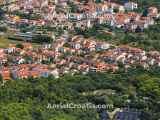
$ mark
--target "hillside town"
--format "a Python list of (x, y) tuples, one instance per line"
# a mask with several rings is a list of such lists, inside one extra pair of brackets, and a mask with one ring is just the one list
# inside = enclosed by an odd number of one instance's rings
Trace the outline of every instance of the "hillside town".
[[(138, 64), (142, 66), (147, 69), (151, 66), (156, 65), (160, 66), (160, 52), (156, 51), (145, 51), (139, 48), (128, 46), (130, 45), (115, 45), (104, 41), (100, 41), (93, 38), (85, 38), (81, 35), (71, 35), (68, 31), (74, 31), (75, 28), (79, 28), (84, 29), (90, 28), (96, 24), (106, 24), (113, 27), (121, 28), (125, 31), (129, 30), (133, 32), (138, 29), (138, 30), (142, 31), (155, 23), (155, 19), (159, 17), (158, 9), (156, 7), (152, 6), (146, 9), (148, 12), (138, 13), (134, 11), (138, 8), (138, 4), (133, 2), (127, 2), (123, 5), (109, 1), (103, 1), (99, 3), (95, 3), (94, 1), (90, 1), (83, 3), (78, 0), (70, 1), (65, 0), (61, 1), (56, 0), (51, 1), (47, 0), (13, 0), (5, 1), (1, 0), (1, 4), (7, 12), (5, 13), (3, 22), (2, 27), (7, 25), (9, 30), (13, 32), (13, 36), (17, 39), (19, 38), (25, 41), (21, 44), (10, 44), (9, 47), (0, 49), (0, 64), (1, 66), (0, 71), (1, 75), (4, 80), (16, 79), (32, 77), (49, 77), (47, 76), (52, 75), (56, 78), (65, 74), (69, 73), (73, 75), (77, 73), (87, 74), (89, 72), (99, 72), (110, 71), (114, 72), (119, 69), (119, 64), (122, 63), (126, 69), (134, 64)], [(55, 39), (52, 43), (45, 43), (36, 48), (31, 44), (34, 35), (38, 35), (42, 33)], [(37, 30), (37, 28), (41, 28), (43, 26), (51, 26), (57, 29), (62, 29), (66, 31), (59, 36), (55, 36), (54, 32), (45, 31), (41, 30)], [(19, 26), (27, 25), (34, 29), (32, 29), (22, 32)], [(76, 7), (74, 10), (70, 9), (69, 3)], [(27, 14), (32, 14), (32, 17), (27, 16)]]
[[(136, 12), (137, 9), (140, 9), (137, 3), (131, 2), (127, 2), (122, 5), (120, 4), (105, 0), (99, 3), (95, 3), (94, 1), (90, 0), (84, 3), (79, 0), (67, 1), (69, 0), (12, 0), (2, 0), (1, 3), (4, 8), (7, 12), (5, 13), (4, 20), (1, 26), (8, 26), (10, 30), (14, 32), (13, 36), (17, 38), (21, 38), (27, 40), (31, 40), (34, 35), (41, 33), (46, 34), (51, 36), (55, 36), (55, 34), (49, 31), (44, 32), (44, 29), (37, 29), (43, 26), (49, 26), (53, 27), (57, 29), (65, 29), (73, 32), (75, 28), (86, 29), (91, 27), (96, 24), (106, 24), (110, 26), (124, 29), (124, 31), (142, 31), (155, 23), (155, 19), (159, 17), (158, 8), (151, 6), (145, 10), (140, 12)], [(29, 30), (22, 31), (20, 28), (24, 28), (24, 26), (28, 26)], [(7, 4), (7, 6), (4, 5)]]
[(126, 69), (130, 67), (134, 64), (138, 64), (142, 65), (146, 69), (154, 65), (160, 66), (160, 53), (157, 51), (151, 51), (147, 52), (141, 49), (133, 47), (126, 45), (115, 46), (106, 42), (102, 42), (92, 39), (86, 39), (81, 36), (74, 36), (70, 38), (63, 36), (58, 39), (52, 44), (45, 44), (38, 48), (34, 48), (31, 43), (24, 43), (21, 45), (17, 45), (11, 44), (10, 47), (6, 48), (0, 50), (0, 60), (1, 68), (0, 72), (4, 80), (23, 78), (34, 77), (47, 77), (52, 74), (56, 78), (67, 73), (73, 74), (80, 73), (85, 74), (89, 72), (99, 72), (110, 71), (115, 72), (119, 67), (119, 63), (122, 63)]

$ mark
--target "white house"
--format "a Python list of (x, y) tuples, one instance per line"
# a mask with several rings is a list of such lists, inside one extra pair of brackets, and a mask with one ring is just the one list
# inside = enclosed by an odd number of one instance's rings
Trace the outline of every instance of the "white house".
[(119, 12), (124, 12), (125, 10), (124, 6), (120, 5), (119, 6)]
[(58, 69), (55, 69), (51, 71), (51, 73), (55, 78), (59, 78), (59, 74)]
[(133, 10), (138, 8), (138, 4), (133, 2), (128, 2), (124, 4), (125, 9), (128, 10)]
[(82, 20), (84, 16), (83, 14), (73, 13), (69, 14), (68, 13), (68, 18), (74, 20)]

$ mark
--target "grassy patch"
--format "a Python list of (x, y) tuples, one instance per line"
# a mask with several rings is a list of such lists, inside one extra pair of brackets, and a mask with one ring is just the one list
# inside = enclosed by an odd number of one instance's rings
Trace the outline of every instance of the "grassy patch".
[(9, 46), (9, 44), (13, 44), (22, 43), (22, 41), (10, 40), (1, 36), (0, 37), (0, 48), (5, 48)]
[[(4, 48), (9, 47), (9, 44), (14, 44), (23, 43), (25, 41), (21, 41), (8, 39), (2, 36), (0, 36), (0, 48)], [(41, 45), (36, 43), (35, 43), (31, 44), (35, 47), (39, 47)]]

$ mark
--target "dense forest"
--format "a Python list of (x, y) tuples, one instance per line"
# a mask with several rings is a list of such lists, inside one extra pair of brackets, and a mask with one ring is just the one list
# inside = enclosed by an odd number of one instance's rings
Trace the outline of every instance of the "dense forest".
[[(59, 79), (55, 79), (51, 76), (48, 78), (33, 79), (33, 78), (8, 81), (5, 85), (1, 85), (0, 90), (0, 119), (3, 120), (99, 120), (98, 115), (95, 109), (47, 109), (47, 104), (50, 103), (54, 104), (67, 103), (82, 103), (103, 104), (113, 104), (114, 108), (110, 111), (114, 110), (115, 108), (119, 108), (129, 106), (129, 107), (138, 109), (141, 113), (141, 120), (158, 120), (160, 117), (160, 68), (153, 67), (148, 71), (139, 66), (134, 66), (127, 71), (129, 72), (124, 72), (123, 68), (115, 73), (105, 72), (107, 73), (90, 73), (86, 75), (77, 75), (73, 76), (69, 75), (65, 75)], [(81, 93), (91, 93), (96, 90), (101, 92), (104, 94), (87, 94), (85, 95)], [(128, 103), (128, 99), (130, 102)]]

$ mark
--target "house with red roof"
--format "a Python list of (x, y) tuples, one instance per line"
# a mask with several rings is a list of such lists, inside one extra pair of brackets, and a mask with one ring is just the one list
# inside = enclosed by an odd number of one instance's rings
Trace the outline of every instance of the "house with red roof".
[(0, 70), (0, 74), (3, 80), (10, 80), (11, 79), (11, 75), (10, 77), (11, 74), (10, 71), (8, 67), (4, 67)]

